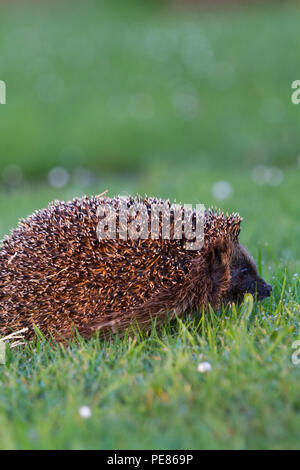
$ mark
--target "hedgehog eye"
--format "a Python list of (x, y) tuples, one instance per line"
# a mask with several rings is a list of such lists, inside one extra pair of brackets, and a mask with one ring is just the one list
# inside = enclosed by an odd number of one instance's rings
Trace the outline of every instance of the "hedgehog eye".
[(240, 273), (244, 275), (247, 274), (248, 270), (248, 268), (247, 267), (243, 267), (244, 268), (241, 268), (240, 272), (242, 272)]

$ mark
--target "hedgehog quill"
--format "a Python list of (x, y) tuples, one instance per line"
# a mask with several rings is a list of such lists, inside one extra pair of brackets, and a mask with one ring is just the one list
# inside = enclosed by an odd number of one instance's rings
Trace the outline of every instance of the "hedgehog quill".
[[(224, 215), (221, 211), (207, 210), (202, 214), (203, 241), (199, 249), (187, 249), (188, 239), (183, 235), (181, 239), (175, 238), (175, 213), (179, 206), (152, 198), (112, 198), (101, 196), (77, 198), (68, 202), (56, 201), (47, 208), (35, 212), (26, 219), (21, 220), (17, 228), (3, 240), (0, 252), (0, 336), (28, 327), (27, 338), (33, 337), (35, 324), (45, 335), (50, 334), (59, 340), (70, 338), (76, 329), (83, 337), (88, 338), (97, 331), (106, 336), (116, 333), (122, 335), (134, 322), (142, 331), (150, 330), (154, 319), (157, 325), (163, 323), (168, 315), (172, 317), (191, 311), (201, 311), (210, 305), (215, 309), (230, 302), (239, 302), (245, 293), (250, 293), (260, 299), (270, 296), (272, 289), (258, 274), (254, 261), (239, 241), (241, 218), (238, 214)], [(170, 237), (163, 237), (162, 216), (159, 210), (156, 226), (158, 235), (155, 239), (145, 235), (145, 230), (151, 232), (150, 218), (144, 227), (139, 226), (140, 237), (121, 237), (120, 232), (128, 229), (122, 225), (119, 208), (122, 202), (129, 210), (137, 203), (151, 216), (157, 206), (169, 209), (170, 219)], [(112, 207), (116, 216), (110, 221), (116, 230), (117, 237), (99, 237), (99, 208)], [(195, 209), (188, 214), (194, 229), (198, 214)], [(129, 224), (138, 220), (140, 213), (131, 211)], [(185, 209), (180, 205), (182, 217), (179, 226), (184, 225)], [(104, 226), (109, 231), (108, 223)], [(104, 218), (105, 210), (101, 210)]]

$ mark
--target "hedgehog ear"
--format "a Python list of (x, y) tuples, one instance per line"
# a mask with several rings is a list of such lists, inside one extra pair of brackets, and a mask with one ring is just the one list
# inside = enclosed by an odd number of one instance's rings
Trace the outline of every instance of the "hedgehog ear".
[(210, 263), (212, 268), (215, 269), (221, 265), (225, 265), (225, 266), (229, 264), (233, 246), (233, 242), (229, 239), (220, 239), (215, 241), (210, 250)]

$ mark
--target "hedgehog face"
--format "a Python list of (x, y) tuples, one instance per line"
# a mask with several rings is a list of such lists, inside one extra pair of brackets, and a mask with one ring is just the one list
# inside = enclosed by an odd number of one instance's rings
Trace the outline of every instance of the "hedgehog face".
[(238, 243), (239, 244), (234, 245), (231, 257), (230, 266), (230, 276), (231, 274), (230, 286), (227, 292), (227, 298), (228, 302), (238, 302), (242, 300), (245, 293), (250, 293), (259, 300), (263, 299), (270, 296), (273, 288), (268, 284), (259, 276), (254, 260), (249, 254), (245, 247)]

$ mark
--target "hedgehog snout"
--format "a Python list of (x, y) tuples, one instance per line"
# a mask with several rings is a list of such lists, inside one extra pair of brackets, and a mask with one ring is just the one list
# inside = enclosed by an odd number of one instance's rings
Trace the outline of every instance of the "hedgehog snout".
[(262, 278), (259, 278), (259, 279), (256, 285), (257, 298), (260, 300), (261, 300), (270, 296), (272, 292), (272, 286), (264, 281)]
[(260, 276), (257, 275), (253, 278), (247, 279), (243, 282), (235, 287), (231, 292), (231, 299), (241, 301), (245, 293), (249, 293), (251, 294), (259, 300), (263, 300), (263, 299), (271, 296), (272, 290), (272, 286), (265, 282)]

